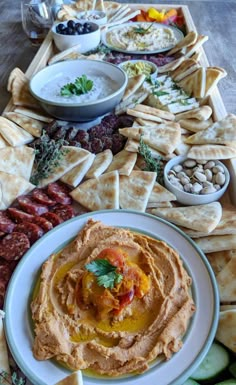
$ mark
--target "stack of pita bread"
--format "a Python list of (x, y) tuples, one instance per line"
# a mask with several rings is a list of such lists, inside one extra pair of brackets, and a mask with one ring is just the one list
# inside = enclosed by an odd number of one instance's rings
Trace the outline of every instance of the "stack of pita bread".
[[(122, 150), (113, 157), (109, 149), (95, 156), (91, 167), (85, 172), (80, 170), (76, 177), (83, 181), (79, 185), (74, 177), (69, 184), (74, 187), (78, 186), (71, 192), (71, 196), (82, 205), (91, 211), (103, 209), (127, 209), (136, 210), (144, 212), (149, 207), (158, 207), (160, 204), (166, 206), (170, 205), (170, 202), (177, 198), (155, 180), (157, 176), (155, 172), (143, 171), (137, 166), (137, 153)], [(68, 183), (68, 172), (61, 180)]]

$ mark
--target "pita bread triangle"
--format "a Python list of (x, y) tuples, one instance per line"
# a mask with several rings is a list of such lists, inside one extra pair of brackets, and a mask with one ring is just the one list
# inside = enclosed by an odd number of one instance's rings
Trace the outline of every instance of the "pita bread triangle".
[(175, 117), (176, 117), (176, 121), (178, 121), (184, 119), (196, 119), (200, 121), (204, 121), (208, 119), (209, 119), (212, 114), (212, 108), (209, 106), (205, 105), (200, 107), (192, 109), (192, 110), (177, 114)]
[(83, 385), (82, 372), (80, 370), (73, 372), (73, 373), (56, 383), (55, 385)]
[(180, 81), (183, 78), (196, 70), (199, 66), (199, 65), (195, 60), (191, 59), (185, 59), (176, 70), (171, 73), (171, 77), (176, 81)]
[(81, 156), (81, 162), (80, 162), (74, 167), (69, 171), (64, 174), (60, 179), (63, 182), (69, 185), (74, 187), (78, 186), (91, 166), (94, 160), (96, 154), (88, 153), (85, 157)]
[(236, 255), (233, 255), (229, 262), (228, 262), (216, 277), (219, 289), (220, 294), (220, 298), (222, 302), (231, 302), (236, 301)]
[(18, 196), (22, 195), (31, 191), (35, 186), (27, 181), (27, 180), (19, 176), (14, 175), (4, 172), (0, 171), (0, 208), (1, 210), (5, 209), (11, 205)]
[(193, 144), (224, 144), (231, 141), (236, 141), (236, 115), (230, 114), (220, 121), (216, 122), (205, 130), (198, 132), (186, 139), (186, 143)]
[(13, 147), (9, 146), (0, 150), (0, 171), (19, 176), (29, 181), (31, 174), (35, 156), (35, 152), (32, 148), (25, 146)]
[(195, 133), (206, 129), (212, 125), (213, 123), (212, 119), (210, 117), (210, 119), (202, 121), (200, 121), (196, 119), (183, 119), (179, 120), (180, 127), (186, 129), (192, 133), (193, 132)]
[[(5, 335), (4, 331), (2, 317), (3, 319), (4, 312), (0, 310), (0, 369), (8, 374), (9, 378), (11, 378), (11, 373), (9, 364), (8, 353)], [(2, 380), (2, 377), (1, 379), (1, 383), (4, 385), (11, 383), (12, 382)]]
[(95, 178), (99, 176), (105, 172), (111, 163), (113, 158), (113, 155), (111, 150), (110, 149), (106, 149), (100, 153), (96, 154), (95, 158), (91, 166), (85, 176), (86, 179), (93, 178)]
[(181, 56), (181, 57), (174, 60), (169, 63), (166, 64), (158, 68), (158, 73), (163, 73), (167, 72), (172, 71), (179, 67), (180, 64), (185, 60), (184, 56)]
[(197, 39), (194, 44), (191, 45), (186, 48), (185, 56), (187, 57), (191, 57), (204, 43), (205, 42), (208, 40), (208, 36), (200, 35), (198, 35)]
[(148, 200), (154, 185), (156, 178), (156, 173), (154, 172), (143, 171), (139, 171), (133, 170), (129, 176), (120, 175), (120, 184), (119, 199), (120, 209), (127, 209), (136, 210), (144, 212), (146, 208)]
[(178, 84), (181, 88), (183, 88), (186, 93), (195, 97), (196, 98), (203, 98), (205, 94), (206, 75), (206, 71), (205, 68), (201, 67), (195, 71), (181, 80)]
[(6, 117), (10, 120), (15, 123), (19, 126), (21, 127), (32, 135), (36, 137), (40, 137), (42, 133), (42, 130), (44, 126), (44, 124), (38, 120), (35, 119), (30, 117), (26, 117), (25, 115), (15, 112), (8, 112), (3, 115)]
[(213, 231), (219, 222), (221, 218), (222, 214), (222, 208), (220, 202), (213, 202), (213, 203), (202, 205), (181, 207), (169, 208), (165, 208), (153, 209), (152, 213), (177, 225), (196, 230), (209, 232)]
[(39, 111), (19, 106), (14, 109), (14, 112), (19, 113), (23, 115), (43, 122), (49, 123), (53, 121), (53, 118), (50, 117), (45, 115)]
[(119, 129), (120, 134), (124, 135), (126, 137), (134, 139), (140, 141), (140, 137), (142, 136), (143, 142), (149, 145), (153, 148), (165, 154), (169, 154), (173, 152), (179, 143), (181, 138), (181, 133), (180, 124), (173, 122), (168, 123), (162, 123), (155, 126), (149, 126), (131, 127)]
[(224, 70), (224, 73), (220, 68), (214, 67), (210, 67), (206, 68), (206, 82), (205, 97), (211, 94), (218, 83), (220, 79), (221, 79), (227, 75), (227, 74)]
[(28, 79), (20, 69), (16, 68), (16, 69), (12, 71), (9, 77), (8, 84), (8, 89), (12, 94), (13, 103), (14, 105), (18, 105), (40, 109), (39, 103), (37, 101), (30, 93), (29, 88), (29, 81)]
[(26, 131), (8, 119), (2, 116), (0, 116), (0, 132), (4, 139), (12, 146), (18, 146), (26, 144), (31, 142), (34, 138), (31, 134)]
[(70, 194), (75, 200), (85, 207), (92, 211), (100, 210), (105, 209), (119, 209), (119, 175), (118, 171), (114, 171), (100, 175), (98, 178), (88, 179), (80, 185), (74, 190)]
[(210, 145), (206, 145), (192, 146), (187, 154), (188, 158), (196, 159), (215, 160), (226, 159), (230, 159), (236, 157), (236, 149), (228, 146), (221, 145), (217, 145), (209, 144)]
[(194, 44), (197, 40), (197, 33), (194, 31), (192, 31), (188, 33), (180, 42), (176, 44), (174, 48), (170, 50), (167, 54), (167, 56), (170, 56), (181, 50), (182, 48), (190, 46)]
[(236, 353), (236, 336), (235, 329), (236, 321), (236, 309), (232, 309), (232, 310), (221, 311), (219, 316), (219, 320), (218, 327), (216, 335), (216, 339), (224, 345), (235, 353)]
[(144, 81), (146, 77), (144, 74), (140, 74), (142, 75), (137, 75), (128, 79), (128, 82), (122, 99), (123, 101), (127, 99), (132, 95), (140, 88)]
[(232, 256), (231, 250), (224, 250), (226, 251), (215, 252), (206, 254), (208, 260), (215, 274), (215, 275), (219, 274), (221, 270), (225, 267), (230, 260), (231, 260)]
[(234, 235), (210, 235), (205, 237), (197, 238), (195, 239), (195, 243), (201, 248), (204, 253), (209, 253), (221, 251), (230, 250), (236, 249), (236, 235), (232, 234)]
[(137, 159), (137, 153), (131, 152), (124, 150), (121, 151), (115, 155), (114, 155), (111, 163), (107, 170), (107, 172), (113, 171), (116, 170), (118, 171), (120, 175), (130, 175), (131, 171), (132, 171)]
[[(163, 120), (174, 121), (175, 119), (175, 115), (167, 111), (162, 110), (157, 108), (148, 106), (143, 104), (138, 104), (132, 109), (135, 111), (143, 112), (143, 113), (157, 117), (161, 119), (161, 121)], [(151, 118), (146, 118), (147, 120)]]
[(81, 148), (76, 147), (72, 146), (62, 146), (62, 150), (64, 150), (64, 155), (61, 160), (59, 166), (54, 169), (53, 173), (46, 178), (42, 179), (40, 182), (39, 187), (44, 187), (48, 184), (53, 182), (61, 178), (61, 177), (72, 169), (80, 163), (87, 157), (90, 152)]
[(157, 182), (155, 182), (155, 183), (149, 198), (148, 203), (162, 202), (166, 202), (176, 200), (176, 198), (174, 194), (173, 194), (164, 187)]
[(0, 135), (0, 149), (6, 148), (9, 144), (6, 142), (4, 138)]

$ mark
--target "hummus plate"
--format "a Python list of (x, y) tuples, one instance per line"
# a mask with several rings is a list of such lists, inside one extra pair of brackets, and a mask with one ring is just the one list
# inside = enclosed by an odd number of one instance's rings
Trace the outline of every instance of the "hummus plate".
[(110, 226), (127, 228), (135, 232), (141, 233), (156, 239), (165, 241), (179, 253), (185, 268), (192, 279), (192, 291), (193, 299), (196, 305), (196, 311), (185, 334), (183, 346), (178, 353), (174, 354), (170, 360), (162, 362), (154, 362), (150, 369), (142, 375), (133, 375), (126, 377), (113, 378), (103, 377), (94, 377), (84, 374), (84, 385), (101, 384), (126, 384), (145, 385), (149, 383), (155, 383), (156, 379), (163, 385), (182, 385), (200, 363), (207, 353), (214, 338), (217, 326), (219, 309), (219, 303), (217, 287), (213, 273), (204, 255), (188, 237), (175, 226), (165, 221), (147, 214), (129, 211), (112, 210), (88, 213), (72, 219), (54, 229), (37, 242), (23, 258), (17, 267), (11, 280), (6, 297), (5, 308), (6, 315), (5, 322), (5, 327), (8, 344), (15, 360), (21, 369), (34, 385), (49, 385), (56, 383), (68, 375), (69, 371), (51, 360), (41, 361), (36, 360), (33, 356), (32, 349), (34, 336), (33, 334), (30, 307), (33, 291), (42, 265), (51, 254), (59, 251), (78, 234), (90, 218), (101, 221), (105, 224)]
[(184, 36), (181, 30), (175, 27), (159, 23), (139, 22), (125, 23), (120, 26), (114, 26), (102, 32), (101, 39), (102, 43), (111, 49), (120, 52), (135, 54), (151, 54), (164, 52), (173, 48), (178, 42), (182, 40)]

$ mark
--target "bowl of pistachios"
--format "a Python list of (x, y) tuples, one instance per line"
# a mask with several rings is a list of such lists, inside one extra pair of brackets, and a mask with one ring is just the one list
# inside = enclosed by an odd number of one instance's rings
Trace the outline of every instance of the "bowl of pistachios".
[(204, 204), (219, 200), (225, 192), (229, 184), (230, 176), (227, 167), (221, 162), (217, 160), (197, 160), (188, 158), (185, 156), (176, 156), (167, 163), (164, 169), (164, 179), (165, 187), (175, 195), (178, 202), (187, 205), (195, 205)]

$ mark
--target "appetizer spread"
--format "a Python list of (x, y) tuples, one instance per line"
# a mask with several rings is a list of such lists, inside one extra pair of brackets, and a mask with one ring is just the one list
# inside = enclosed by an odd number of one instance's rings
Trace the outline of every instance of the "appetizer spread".
[[(59, 53), (52, 44), (45, 62), (49, 66), (59, 61), (82, 59), (105, 61), (118, 65), (123, 62), (142, 59), (134, 64), (125, 64), (129, 77), (122, 99), (112, 112), (103, 116), (87, 129), (76, 123), (56, 121), (44, 111), (29, 90), (29, 78), (17, 67), (9, 75), (8, 90), (12, 95), (12, 104), (0, 118), (0, 308), (3, 308), (4, 297), (10, 277), (19, 260), (40, 237), (61, 223), (83, 213), (106, 209), (126, 209), (150, 213), (173, 223), (193, 239), (209, 260), (219, 288), (221, 305), (220, 321), (216, 339), (235, 353), (235, 330), (231, 339), (227, 338), (226, 328), (233, 329), (232, 322), (235, 318), (235, 266), (236, 232), (235, 188), (236, 180), (236, 117), (230, 113), (217, 119), (216, 108), (211, 98), (218, 84), (227, 74), (223, 68), (203, 65), (201, 61), (201, 47), (209, 38), (191, 31), (179, 39), (171, 26), (157, 24), (182, 23), (183, 17), (178, 10), (166, 12), (153, 9), (136, 11), (117, 3), (110, 2), (105, 5), (109, 23), (125, 23), (106, 30), (107, 47), (101, 44), (95, 51), (81, 54), (79, 44)], [(57, 254), (51, 256), (45, 263), (31, 304), (32, 318), (35, 323), (34, 356), (39, 360), (55, 358), (74, 370), (89, 368), (101, 374), (115, 376), (148, 370), (150, 363), (162, 354), (168, 359), (181, 348), (183, 336), (196, 309), (191, 296), (191, 273), (187, 273), (177, 252), (164, 242), (123, 229), (116, 229), (90, 219), (76, 239)], [(117, 80), (85, 73), (74, 78), (69, 73), (59, 79), (53, 79), (41, 90), (43, 96), (52, 102), (77, 103), (104, 97), (111, 93)], [(169, 174), (169, 181), (192, 195), (208, 195), (226, 187), (226, 169), (230, 175), (229, 188), (220, 201), (205, 204), (185, 205), (163, 183), (163, 171), (166, 163), (178, 155), (185, 155), (186, 161), (172, 168)], [(82, 34), (74, 20), (78, 12), (88, 10), (88, 2), (81, 1), (62, 7), (58, 14), (59, 21), (68, 22), (66, 28), (58, 25), (58, 34)], [(152, 76), (152, 62), (158, 66), (157, 75)], [(156, 54), (151, 53), (160, 50), (168, 53)], [(137, 57), (130, 52), (143, 53)], [(163, 278), (168, 270), (168, 281)], [(224, 168), (218, 161), (223, 160)]]

